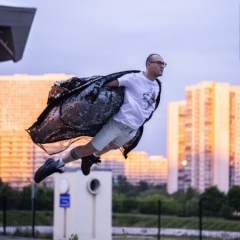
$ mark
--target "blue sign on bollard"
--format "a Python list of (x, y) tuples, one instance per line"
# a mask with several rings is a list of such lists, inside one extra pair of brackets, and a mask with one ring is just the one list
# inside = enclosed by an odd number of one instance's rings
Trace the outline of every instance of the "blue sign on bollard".
[(60, 207), (65, 208), (69, 208), (70, 206), (70, 194), (60, 194), (60, 199), (59, 204), (60, 202)]

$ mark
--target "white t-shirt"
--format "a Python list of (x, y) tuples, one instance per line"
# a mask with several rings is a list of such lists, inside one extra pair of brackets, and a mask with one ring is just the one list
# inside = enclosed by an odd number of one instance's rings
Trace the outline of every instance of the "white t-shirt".
[(143, 71), (138, 73), (132, 73), (124, 75), (118, 79), (119, 86), (125, 86), (125, 93), (124, 100), (123, 104), (118, 112), (114, 115), (113, 119), (126, 125), (134, 129), (139, 128), (155, 109), (155, 104), (157, 96), (158, 96), (159, 88), (157, 81), (150, 80), (144, 76)]

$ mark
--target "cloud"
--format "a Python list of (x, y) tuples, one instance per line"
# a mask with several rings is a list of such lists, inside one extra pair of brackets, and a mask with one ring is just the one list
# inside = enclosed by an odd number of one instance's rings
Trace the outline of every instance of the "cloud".
[[(162, 128), (162, 124), (158, 124), (159, 117), (166, 120), (166, 103), (170, 101), (178, 101), (184, 99), (184, 89), (186, 85), (195, 84), (202, 80), (213, 80), (225, 82), (232, 84), (239, 84), (239, 23), (239, 2), (235, 0), (230, 1), (222, 0), (147, 0), (143, 1), (135, 0), (85, 0), (81, 1), (77, 0), (60, 1), (54, 0), (49, 1), (45, 0), (0, 0), (1, 5), (29, 7), (38, 8), (35, 17), (22, 60), (17, 63), (10, 62), (0, 63), (0, 73), (5, 74), (23, 73), (36, 74), (42, 74), (48, 72), (61, 72), (83, 76), (89, 76), (99, 74), (108, 74), (112, 72), (133, 69), (144, 69), (145, 58), (152, 52), (160, 53), (168, 65), (162, 78), (163, 84), (163, 96), (159, 114), (148, 125), (157, 131), (148, 130), (151, 134), (146, 136), (147, 141), (143, 140), (144, 144), (154, 136), (155, 142), (165, 142), (165, 135)], [(165, 155), (165, 147), (160, 146), (154, 151)]]

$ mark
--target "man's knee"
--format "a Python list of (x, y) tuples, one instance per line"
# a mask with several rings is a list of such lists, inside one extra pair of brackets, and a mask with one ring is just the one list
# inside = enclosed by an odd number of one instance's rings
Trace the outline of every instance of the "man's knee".
[(108, 146), (109, 146), (109, 150), (118, 149), (120, 147), (116, 145), (112, 142), (110, 142)]

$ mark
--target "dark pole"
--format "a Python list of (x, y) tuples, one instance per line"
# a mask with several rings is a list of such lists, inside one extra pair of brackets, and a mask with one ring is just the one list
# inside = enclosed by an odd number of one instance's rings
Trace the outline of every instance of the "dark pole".
[(6, 206), (7, 208), (6, 203), (6, 196), (3, 196), (3, 235), (6, 235)]
[(36, 236), (35, 235), (35, 198), (33, 197), (31, 198), (32, 210), (32, 237)]
[(203, 201), (199, 200), (199, 240), (202, 240), (202, 202)]
[(35, 233), (35, 194), (34, 177), (34, 159), (35, 157), (34, 144), (32, 146), (32, 177), (31, 194), (31, 204), (32, 214), (31, 218), (32, 224), (32, 237), (34, 237)]
[(158, 204), (158, 240), (160, 240), (160, 236), (161, 222), (161, 202), (159, 199)]

